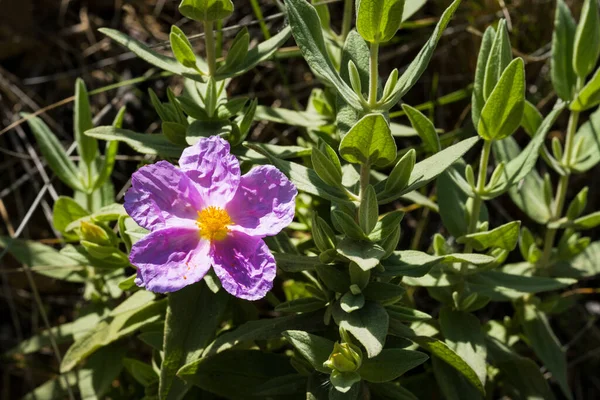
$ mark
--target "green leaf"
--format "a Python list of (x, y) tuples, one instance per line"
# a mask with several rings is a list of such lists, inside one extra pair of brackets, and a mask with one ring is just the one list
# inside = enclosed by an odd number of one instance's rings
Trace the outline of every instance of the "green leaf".
[(538, 310), (535, 305), (524, 303), (520, 308), (521, 323), (529, 345), (532, 347), (536, 355), (540, 358), (556, 380), (567, 398), (572, 399), (571, 393), (567, 379), (567, 365), (565, 353), (560, 343), (553, 332), (547, 319), (545, 314)]
[(364, 306), (365, 302), (365, 296), (361, 293), (356, 294), (356, 295), (351, 292), (346, 292), (340, 299), (340, 306), (344, 312), (350, 313), (354, 311), (358, 310)]
[(486, 198), (491, 199), (503, 193), (509, 188), (517, 183), (528, 175), (535, 165), (541, 147), (548, 132), (564, 108), (564, 103), (556, 106), (546, 117), (529, 143), (518, 156), (507, 162), (503, 174), (494, 187), (486, 192)]
[(291, 396), (306, 391), (308, 378), (304, 376), (294, 373), (295, 374), (286, 375), (268, 380), (268, 381), (258, 387), (255, 392), (255, 396), (262, 396), (266, 397), (271, 396)]
[(334, 348), (334, 342), (328, 339), (299, 330), (287, 330), (282, 334), (306, 360), (318, 371), (328, 374), (332, 371), (328, 368), (323, 366), (323, 362), (327, 361)]
[(457, 242), (463, 244), (468, 244), (478, 251), (482, 251), (491, 247), (504, 249), (510, 251), (512, 251), (516, 246), (518, 241), (519, 235), (520, 221), (513, 221), (488, 231), (469, 234), (461, 237), (457, 239)]
[(416, 109), (406, 104), (402, 104), (402, 108), (409, 119), (412, 126), (417, 132), (424, 144), (426, 151), (431, 153), (435, 153), (441, 150), (441, 147), (438, 135), (434, 125), (426, 116)]
[(125, 142), (135, 150), (141, 153), (152, 155), (160, 155), (164, 157), (168, 157), (179, 158), (184, 147), (175, 145), (168, 140), (163, 134), (146, 134), (138, 133), (125, 129), (117, 128), (110, 126), (100, 126), (87, 131), (86, 135), (99, 139), (110, 141), (112, 140)]
[(264, 120), (294, 126), (308, 128), (318, 128), (328, 124), (329, 121), (322, 115), (312, 112), (291, 110), (283, 108), (275, 108), (259, 105), (257, 105), (255, 116), (254, 115), (255, 120)]
[(183, 0), (179, 6), (179, 10), (181, 14), (190, 19), (203, 22), (206, 21), (215, 21), (224, 19), (231, 15), (234, 9), (234, 6), (231, 0)]
[(583, 6), (579, 22), (576, 29), (573, 56), (572, 60), (575, 73), (582, 79), (589, 75), (595, 67), (600, 55), (600, 17), (598, 9), (598, 4), (596, 0), (585, 0)]
[(358, 163), (370, 165), (377, 167), (383, 167), (395, 160), (396, 154), (396, 145), (387, 122), (382, 114), (369, 114), (359, 120), (342, 139), (339, 150), (342, 157), (346, 160), (352, 163)]
[(405, 0), (361, 0), (357, 5), (357, 10), (356, 27), (361, 36), (367, 41), (373, 43), (387, 42), (394, 37), (402, 21), (403, 11)]
[[(419, 400), (416, 396), (408, 390), (401, 386), (395, 383), (391, 383), (373, 384), (373, 383), (369, 385), (370, 392), (378, 396), (374, 398), (379, 398), (387, 400)], [(419, 1), (414, 0), (416, 4)], [(409, 5), (412, 1), (408, 3)]]
[[(85, 335), (73, 343), (64, 356), (61, 365), (61, 372), (67, 372), (73, 369), (76, 365), (99, 349), (121, 338), (131, 334), (140, 328), (155, 322), (159, 320), (165, 307), (165, 301), (148, 301), (146, 296), (143, 305), (139, 306), (136, 301), (139, 298), (143, 297), (146, 292), (140, 291), (131, 296), (127, 301), (123, 303), (113, 311), (107, 320), (103, 320)], [(129, 307), (128, 302), (136, 305), (137, 307)]]
[(443, 307), (440, 312), (439, 319), (440, 325), (448, 346), (458, 354), (461, 358), (467, 362), (476, 373), (482, 385), (474, 385), (478, 388), (485, 385), (486, 377), (487, 373), (486, 368), (486, 351), (484, 335), (478, 319), (471, 314), (461, 311), (452, 310), (448, 307)]
[(392, 276), (398, 276), (402, 275), (406, 276), (421, 277), (428, 273), (431, 268), (437, 264), (444, 262), (452, 263), (455, 262), (466, 262), (478, 265), (482, 265), (487, 264), (495, 260), (493, 257), (481, 254), (468, 254), (458, 253), (439, 256), (430, 255), (423, 252), (411, 250), (406, 250), (393, 252), (391, 256), (382, 261), (382, 264), (386, 270), (385, 275)]
[[(169, 294), (164, 332), (163, 362), (161, 366), (159, 388), (159, 399), (179, 399), (190, 388), (179, 380), (174, 378), (179, 368), (201, 357), (202, 353), (216, 333), (219, 327), (228, 302), (229, 296), (222, 290), (214, 294), (201, 282), (187, 287), (176, 292)], [(201, 325), (196, 323), (202, 321)]]
[[(31, 117), (27, 121), (43, 155), (52, 171), (56, 174), (58, 178), (74, 190), (86, 191), (82, 183), (79, 178), (76, 166), (68, 157), (61, 144), (55, 135), (43, 121), (37, 117)], [(30, 115), (23, 112), (22, 117), (27, 117)]]
[(560, 276), (566, 276), (576, 278), (580, 278), (591, 277), (600, 274), (600, 265), (597, 261), (600, 256), (600, 242), (597, 241), (592, 243), (581, 253), (565, 263), (560, 263), (554, 266), (556, 269), (556, 273)]
[(553, 87), (560, 98), (565, 101), (570, 101), (573, 97), (577, 79), (573, 66), (573, 51), (575, 36), (576, 24), (568, 7), (563, 0), (557, 0), (555, 15), (553, 37), (552, 41), (551, 76)]
[(98, 148), (96, 140), (85, 135), (84, 132), (94, 127), (93, 125), (87, 89), (84, 82), (81, 78), (77, 78), (75, 86), (74, 121), (74, 131), (77, 144), (78, 152), (85, 164), (89, 165), (95, 160)]
[(417, 55), (399, 79), (394, 88), (392, 96), (385, 100), (385, 107), (388, 109), (397, 104), (400, 99), (411, 89), (421, 76), (427, 67), (442, 34), (459, 5), (461, 0), (454, 0), (451, 4), (443, 13), (431, 36), (424, 46)]
[(179, 146), (187, 146), (186, 135), (188, 127), (182, 124), (174, 122), (163, 122), (161, 125), (161, 129), (164, 136), (172, 143)]
[(314, 270), (315, 268), (320, 262), (318, 257), (314, 257), (302, 256), (295, 254), (274, 253), (274, 255), (276, 260), (277, 266), (286, 272), (297, 272)]
[(387, 312), (391, 319), (393, 319), (404, 322), (426, 321), (432, 319), (432, 316), (423, 312), (418, 310), (397, 305), (387, 306)]
[[(408, 185), (404, 190), (394, 193), (381, 193), (379, 200), (380, 205), (388, 203), (408, 193), (418, 189), (424, 186), (443, 172), (451, 165), (468, 151), (479, 139), (479, 137), (473, 137), (462, 141), (443, 150), (416, 164), (412, 171)], [(379, 185), (375, 185), (377, 190)]]
[(471, 111), (473, 126), (478, 126), (479, 118), (480, 120), (481, 111), (485, 104), (484, 88), (486, 68), (496, 32), (492, 26), (489, 26), (484, 32), (480, 48), (478, 55), (475, 75), (472, 96), (472, 111)]
[(76, 228), (80, 228), (81, 222), (109, 222), (118, 220), (122, 216), (126, 216), (127, 214), (123, 205), (118, 203), (114, 203), (103, 207), (92, 213), (82, 217), (68, 224), (65, 230), (68, 232), (75, 230)]
[(293, 182), (299, 190), (321, 197), (328, 200), (348, 202), (347, 195), (338, 188), (332, 187), (328, 185), (318, 176), (314, 170), (307, 168), (300, 164), (280, 159), (273, 156), (264, 145), (247, 143), (245, 146), (267, 156), (271, 162)]
[(385, 186), (384, 193), (387, 194), (392, 194), (403, 190), (407, 185), (410, 179), (411, 173), (414, 168), (416, 159), (416, 152), (414, 149), (410, 149), (397, 163), (392, 170), (389, 176), (385, 181)]
[(233, 41), (225, 59), (225, 63), (221, 70), (227, 71), (228, 70), (235, 69), (244, 59), (248, 53), (250, 38), (248, 31), (246, 27), (245, 27), (239, 31)]
[(338, 326), (349, 332), (365, 347), (368, 357), (372, 358), (380, 354), (383, 348), (388, 331), (389, 317), (385, 309), (377, 303), (367, 302), (362, 308), (349, 314), (338, 308), (334, 308), (333, 315), (335, 321)]
[(84, 266), (78, 261), (64, 255), (52, 247), (37, 242), (0, 236), (0, 247), (4, 247), (7, 251), (21, 263), (30, 266), (33, 271), (51, 278), (73, 282), (84, 282), (87, 274)]
[(68, 225), (72, 222), (90, 214), (90, 212), (81, 207), (76, 201), (69, 197), (61, 196), (54, 202), (53, 213), (53, 225), (58, 231), (64, 234)]
[[(439, 212), (445, 228), (456, 238), (463, 236), (467, 233), (469, 224), (467, 204), (469, 197), (461, 187), (459, 182), (462, 180), (465, 184), (464, 177), (465, 164), (462, 160), (453, 164), (449, 169), (438, 176), (436, 185), (438, 197), (444, 200), (439, 203)], [(488, 220), (488, 211), (484, 202), (479, 213), (479, 221), (483, 222)]]
[(285, 27), (275, 35), (274, 35), (269, 39), (260, 43), (249, 51), (243, 60), (239, 62), (235, 68), (229, 68), (219, 71), (215, 74), (215, 79), (218, 81), (238, 76), (243, 74), (251, 70), (261, 62), (270, 58), (289, 38), (291, 34), (291, 31), (289, 27)]
[(311, 159), (313, 167), (318, 176), (326, 183), (332, 186), (340, 186), (342, 181), (342, 175), (341, 166), (338, 159), (337, 165), (329, 156), (329, 153), (325, 153), (316, 147), (312, 149), (311, 155)]
[[(551, 211), (544, 199), (544, 181), (536, 170), (532, 169), (521, 181), (518, 185), (511, 186), (509, 189), (509, 195), (515, 204), (532, 219), (541, 224), (548, 222), (551, 216)], [(507, 163), (518, 157), (521, 151), (515, 139), (511, 137), (494, 143), (493, 148), (495, 158), (499, 161)]]
[(367, 186), (362, 196), (359, 208), (359, 224), (363, 232), (367, 235), (371, 233), (375, 226), (378, 220), (379, 213), (376, 193), (372, 185), (367, 185)]
[(335, 226), (340, 228), (343, 233), (350, 238), (356, 240), (361, 240), (366, 238), (365, 233), (359, 225), (355, 220), (355, 219), (343, 211), (337, 210), (333, 210), (331, 215)]
[(483, 394), (486, 392), (478, 375), (472, 367), (452, 349), (445, 343), (435, 338), (422, 336), (417, 336), (415, 337), (411, 337), (410, 339), (426, 350), (430, 352), (437, 358), (444, 361), (448, 365), (464, 376), (469, 383)]
[(79, 388), (80, 395), (82, 399), (99, 398), (103, 398), (108, 391), (112, 388), (112, 383), (118, 376), (123, 368), (123, 364), (122, 360), (126, 351), (124, 347), (113, 345), (102, 349), (91, 356), (87, 361), (84, 367), (77, 371), (77, 384)]
[(494, 365), (498, 367), (502, 375), (503, 380), (508, 384), (508, 390), (516, 395), (515, 397), (526, 399), (532, 399), (536, 398), (553, 400), (554, 396), (538, 365), (529, 358), (523, 357), (512, 351), (512, 349), (495, 338), (488, 336), (486, 339), (486, 344)]
[(375, 244), (364, 241), (359, 241), (348, 238), (344, 238), (338, 243), (337, 248), (339, 254), (356, 263), (359, 267), (365, 271), (375, 268), (379, 263), (385, 252), (381, 247)]
[[(99, 189), (108, 182), (110, 183), (110, 179), (114, 168), (118, 151), (118, 141), (107, 141), (105, 146), (104, 157), (100, 166), (98, 174), (94, 183), (94, 190)], [(125, 105), (119, 111), (113, 123), (114, 128), (121, 128), (125, 112)], [(111, 199), (112, 202), (115, 199)]]
[(156, 372), (152, 367), (152, 366), (136, 359), (124, 357), (123, 364), (125, 368), (138, 383), (145, 387), (157, 382), (159, 378)]
[(350, 278), (347, 273), (343, 272), (334, 265), (317, 265), (316, 270), (318, 275), (322, 282), (326, 285), (328, 289), (338, 293), (344, 293), (348, 291), (350, 286)]
[[(294, 371), (289, 362), (289, 358), (282, 355), (252, 350), (230, 350), (210, 357), (201, 359), (178, 370), (178, 376), (186, 381), (214, 394), (226, 398), (243, 399), (256, 399), (264, 397), (252, 395), (268, 380), (290, 374)], [(235, 364), (235, 370), (231, 366)]]
[(378, 242), (384, 240), (391, 235), (394, 231), (400, 227), (400, 223), (405, 213), (399, 210), (395, 210), (385, 215), (377, 222), (373, 231), (369, 234), (369, 238), (371, 241)]
[(482, 392), (477, 391), (469, 380), (462, 375), (458, 371), (438, 357), (432, 357), (432, 362), (434, 377), (443, 396), (446, 400), (483, 400)]
[(100, 316), (94, 311), (84, 315), (80, 315), (76, 320), (45, 330), (23, 341), (16, 346), (7, 351), (4, 355), (11, 356), (21, 354), (30, 354), (38, 351), (45, 347), (51, 347), (51, 335), (58, 345), (59, 344), (70, 342), (83, 335), (99, 322)]
[(517, 58), (508, 65), (502, 74), (482, 109), (477, 128), (479, 135), (486, 140), (500, 140), (513, 134), (519, 126), (523, 117), (525, 97), (525, 81), (523, 59)]
[(539, 128), (543, 120), (543, 117), (539, 110), (533, 104), (526, 100), (524, 109), (523, 120), (521, 121), (521, 125), (529, 136), (534, 136), (535, 133)]
[(371, 382), (380, 383), (387, 382), (395, 379), (402, 375), (406, 372), (422, 364), (429, 358), (426, 354), (416, 351), (400, 349), (386, 349), (374, 358), (365, 359), (362, 364), (358, 372), (364, 380)]
[(203, 359), (211, 357), (241, 343), (257, 340), (265, 340), (279, 337), (285, 330), (302, 330), (306, 332), (315, 332), (324, 329), (322, 310), (316, 312), (252, 321), (247, 322), (233, 330), (222, 334), (204, 350)]
[(483, 96), (487, 103), (490, 98), (493, 91), (496, 87), (502, 76), (512, 59), (512, 53), (509, 35), (506, 26), (506, 21), (501, 19), (495, 32), (495, 36), (490, 49), (485, 71), (483, 91)]
[(384, 305), (390, 305), (399, 301), (405, 293), (405, 289), (403, 287), (396, 284), (383, 282), (371, 281), (362, 291), (362, 292), (367, 300), (380, 303)]
[(145, 44), (117, 30), (106, 28), (100, 28), (99, 31), (129, 50), (145, 61), (165, 71), (171, 72), (177, 75), (184, 75), (192, 79), (198, 80), (202, 81), (202, 77), (195, 71), (186, 68), (177, 62), (175, 58), (169, 57), (156, 52)]
[(330, 59), (321, 28), (320, 19), (314, 7), (305, 0), (287, 0), (286, 3), (287, 14), (293, 35), (301, 51), (303, 56), (315, 74), (324, 79), (333, 85), (348, 104), (354, 108), (359, 110), (363, 108), (360, 100), (348, 84), (343, 81)]
[(468, 281), (471, 289), (492, 298), (492, 300), (499, 301), (514, 299), (522, 297), (527, 293), (536, 293), (561, 289), (576, 282), (575, 280), (566, 278), (555, 278), (531, 276), (518, 275), (497, 271), (484, 271), (470, 276), (469, 275)]
[(578, 130), (575, 136), (575, 143), (581, 142), (579, 150), (575, 156), (575, 161), (572, 166), (575, 171), (581, 173), (590, 169), (600, 162), (600, 108), (590, 115), (589, 120), (584, 123)]
[(600, 103), (600, 69), (596, 71), (596, 72), (589, 82), (579, 91), (576, 97), (573, 102), (569, 105), (570, 110), (577, 111), (584, 111), (596, 106)]
[(600, 212), (596, 212), (577, 218), (570, 223), (567, 224), (567, 226), (576, 229), (590, 229), (594, 228), (600, 224)]
[(302, 313), (316, 311), (320, 309), (325, 308), (326, 304), (323, 300), (316, 298), (310, 297), (305, 298), (301, 298), (292, 300), (278, 304), (275, 308), (275, 312), (288, 313)]
[[(362, 92), (356, 91), (356, 86), (360, 85), (361, 89), (369, 87), (369, 47), (367, 43), (356, 30), (351, 30), (348, 35), (344, 43), (341, 54), (340, 69), (340, 75), (343, 81), (352, 86), (354, 90), (362, 96)], [(336, 96), (336, 106), (337, 112), (335, 118), (335, 124), (340, 135), (346, 134), (351, 127), (363, 116), (365, 111), (355, 108), (348, 104), (342, 96)], [(352, 83), (350, 72), (350, 63), (356, 67), (358, 74), (359, 82)]]
[(184, 33), (180, 28), (175, 25), (171, 25), (171, 31), (169, 36), (171, 48), (175, 57), (179, 63), (188, 68), (197, 69), (196, 61), (196, 57), (192, 49), (192, 46), (188, 39)]

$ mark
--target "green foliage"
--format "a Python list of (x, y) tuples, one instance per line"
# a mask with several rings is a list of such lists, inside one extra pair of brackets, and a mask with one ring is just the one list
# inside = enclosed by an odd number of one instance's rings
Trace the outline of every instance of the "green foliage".
[(478, 123), (477, 132), (486, 140), (500, 140), (512, 135), (519, 126), (523, 117), (525, 94), (524, 68), (522, 59), (517, 58), (508, 65), (503, 71), (493, 90), (486, 101), (485, 105), (481, 111), (481, 115)]
[[(600, 162), (600, 111), (582, 113), (600, 105), (600, 72), (594, 72), (600, 50), (598, 2), (585, 0), (578, 24), (563, 0), (557, 0), (550, 60), (552, 88), (525, 99), (527, 85), (523, 59), (512, 56), (524, 51), (522, 40), (512, 48), (507, 20), (485, 29), (477, 59), (470, 107), (472, 124), (461, 123), (448, 133), (434, 127), (446, 104), (467, 98), (471, 86), (420, 105), (399, 104), (425, 71), (461, 0), (454, 0), (443, 13), (421, 50), (404, 65), (391, 65), (389, 76), (381, 76), (378, 45), (405, 43), (399, 28), (422, 29), (430, 23), (406, 21), (425, 1), (367, 0), (345, 2), (341, 33), (336, 33), (328, 3), (290, 0), (280, 4), (290, 24), (271, 37), (256, 2), (251, 5), (267, 39), (250, 48), (252, 31), (242, 26), (226, 45), (220, 32), (235, 6), (231, 0), (182, 0), (180, 14), (205, 25), (203, 53), (195, 51), (192, 42), (178, 26), (171, 27), (169, 42), (174, 58), (112, 29), (100, 31), (167, 75), (176, 75), (184, 91), (166, 89), (166, 100), (149, 91), (149, 102), (158, 118), (157, 133), (139, 133), (123, 128), (125, 109), (120, 109), (112, 126), (94, 127), (87, 88), (80, 78), (75, 84), (74, 136), (80, 161), (74, 161), (45, 123), (36, 116), (27, 120), (48, 168), (75, 193), (55, 199), (52, 223), (61, 240), (51, 243), (0, 236), (0, 246), (30, 272), (77, 285), (87, 303), (73, 311), (73, 320), (39, 331), (4, 354), (11, 360), (59, 345), (67, 349), (59, 368), (61, 375), (41, 385), (24, 398), (64, 398), (73, 390), (75, 398), (110, 398), (117, 380), (123, 393), (148, 399), (216, 398), (239, 399), (414, 399), (418, 398), (477, 399), (499, 396), (514, 398), (554, 398), (559, 386), (566, 398), (572, 399), (567, 372), (568, 359), (548, 319), (572, 305), (582, 288), (563, 293), (567, 287), (599, 273), (600, 241), (592, 242), (593, 228), (600, 226), (600, 212), (592, 209), (594, 188), (571, 186), (571, 174), (587, 172)], [(121, 141), (145, 156), (143, 163), (162, 158), (175, 165), (185, 148), (210, 135), (226, 139), (244, 174), (257, 165), (273, 165), (298, 188), (294, 221), (277, 235), (261, 237), (272, 252), (278, 271), (272, 290), (262, 301), (250, 302), (232, 297), (220, 285), (223, 272), (217, 269), (178, 291), (157, 295), (143, 288), (128, 258), (137, 242), (148, 234), (115, 200), (111, 181)], [(281, 72), (286, 72), (286, 58), (302, 56), (316, 77), (302, 76), (313, 89), (307, 100), (292, 90), (298, 82), (284, 80), (294, 110), (259, 104), (263, 96), (230, 97), (237, 78), (267, 60)], [(257, 144), (265, 120), (291, 127)], [(553, 89), (559, 99), (552, 109), (534, 106)], [(502, 301), (502, 321), (487, 311)], [(265, 206), (279, 210), (277, 199), (261, 199)], [(197, 190), (207, 190), (185, 170)], [(296, 46), (280, 50), (292, 35)], [(410, 126), (395, 122), (397, 116), (405, 116)], [(259, 193), (246, 192), (249, 201), (257, 201)], [(258, 278), (264, 265), (251, 265)], [(182, 213), (177, 202), (168, 212)], [(235, 219), (227, 229), (238, 231)], [(99, 149), (98, 140), (106, 140), (104, 150)], [(552, 388), (547, 375), (559, 384)]]
[(405, 0), (362, 0), (357, 3), (357, 29), (361, 36), (367, 41), (373, 43), (388, 42), (396, 33), (402, 21), (403, 11)]

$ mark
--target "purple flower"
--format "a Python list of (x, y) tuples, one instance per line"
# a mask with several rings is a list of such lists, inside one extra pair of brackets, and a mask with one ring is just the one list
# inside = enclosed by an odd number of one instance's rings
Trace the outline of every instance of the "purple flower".
[(296, 187), (274, 166), (258, 166), (241, 177), (238, 160), (231, 154), (228, 142), (218, 137), (202, 138), (195, 145), (185, 149), (179, 161), (180, 169), (165, 161), (142, 167), (132, 175), (132, 186), (125, 195), (125, 210), (141, 226), (151, 232), (133, 245), (130, 256), (130, 262), (138, 268), (135, 284), (154, 292), (172, 292), (201, 280), (208, 271), (211, 265), (226, 291), (237, 297), (250, 300), (262, 298), (272, 287), (276, 272), (274, 258), (262, 238), (279, 233), (294, 218)]

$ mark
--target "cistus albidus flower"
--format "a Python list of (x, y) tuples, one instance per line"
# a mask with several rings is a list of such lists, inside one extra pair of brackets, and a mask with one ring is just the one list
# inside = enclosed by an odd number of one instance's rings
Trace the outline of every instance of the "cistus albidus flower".
[(228, 142), (217, 136), (203, 139), (184, 150), (179, 161), (179, 168), (165, 161), (142, 167), (132, 175), (132, 186), (125, 195), (125, 210), (141, 226), (149, 230), (149, 234), (133, 245), (130, 255), (130, 262), (137, 267), (136, 284), (154, 292), (173, 292), (202, 279), (212, 266), (224, 289), (231, 294), (240, 298), (251, 300), (262, 298), (272, 287), (276, 272), (274, 257), (262, 238), (277, 234), (293, 220), (297, 188), (274, 166), (257, 166), (241, 177), (238, 160), (231, 154)]

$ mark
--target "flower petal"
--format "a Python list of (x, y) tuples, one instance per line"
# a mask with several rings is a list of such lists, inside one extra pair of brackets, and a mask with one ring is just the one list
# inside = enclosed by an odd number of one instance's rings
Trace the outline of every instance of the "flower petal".
[(126, 193), (124, 206), (128, 214), (141, 226), (150, 230), (155, 230), (171, 226), (181, 225), (192, 226), (198, 217), (197, 211), (203, 208), (203, 202), (192, 181), (176, 167), (166, 161), (162, 161), (142, 167), (132, 175), (132, 186)]
[(234, 224), (233, 229), (255, 236), (268, 236), (275, 235), (292, 222), (295, 210), (295, 198), (297, 194), (297, 190), (293, 183), (281, 172), (273, 166), (268, 165), (256, 167), (242, 177), (236, 194), (226, 208)]
[(205, 138), (201, 138), (196, 144), (185, 149), (180, 157), (179, 162), (182, 171), (200, 187), (200, 192), (208, 206), (222, 205), (230, 200), (236, 191), (240, 180), (240, 169), (238, 160), (230, 152), (230, 147), (228, 142), (217, 136)]
[(262, 239), (249, 236), (240, 232), (234, 232), (224, 240), (213, 242), (211, 249), (211, 254), (214, 270), (226, 291), (235, 296), (243, 299), (254, 300), (262, 298), (272, 287), (276, 272), (276, 266), (274, 258), (270, 251)]
[(208, 241), (201, 240), (197, 230), (179, 227), (170, 227), (152, 232), (134, 244), (129, 257), (132, 264), (138, 268), (135, 283), (149, 291), (163, 293), (176, 291), (188, 285), (195, 283), (202, 279), (209, 269), (211, 264), (210, 254), (210, 245)]

